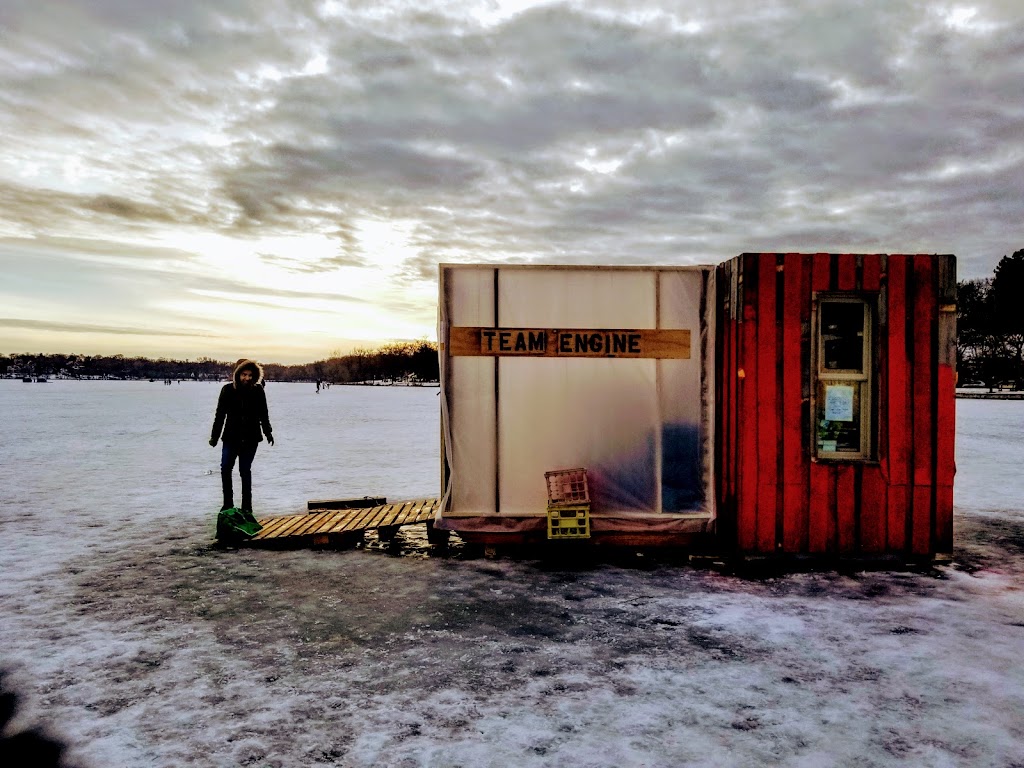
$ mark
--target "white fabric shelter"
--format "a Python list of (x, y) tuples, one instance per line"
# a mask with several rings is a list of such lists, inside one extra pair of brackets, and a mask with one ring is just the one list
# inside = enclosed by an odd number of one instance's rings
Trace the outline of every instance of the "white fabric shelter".
[[(486, 516), (545, 516), (547, 500), (545, 471), (587, 467), (594, 516), (713, 518), (714, 270), (710, 267), (644, 267), (441, 265), (439, 315), (441, 358), (442, 436), (446, 463), (443, 518)], [(550, 333), (580, 329), (660, 329), (689, 332), (689, 357), (641, 356), (551, 356), (484, 354), (453, 344), (456, 333), (468, 329), (542, 329)], [(612, 348), (607, 334), (594, 342), (598, 350)]]

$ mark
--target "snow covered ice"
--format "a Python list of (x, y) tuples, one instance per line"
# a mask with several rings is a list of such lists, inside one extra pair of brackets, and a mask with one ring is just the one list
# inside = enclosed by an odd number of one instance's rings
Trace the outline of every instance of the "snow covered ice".
[[(754, 579), (687, 567), (660, 556), (625, 553), (591, 564), (538, 559), (474, 559), (456, 545), (448, 556), (430, 556), (419, 532), (406, 531), (401, 556), (379, 547), (344, 551), (219, 550), (210, 546), (220, 497), (217, 449), (207, 446), (217, 384), (55, 381), (42, 386), (0, 380), (4, 433), (0, 450), (0, 662), (25, 702), (16, 727), (43, 725), (69, 745), (71, 761), (84, 766), (576, 766), (1024, 766), (1024, 402), (958, 401), (955, 562), (924, 572), (874, 571), (799, 573)], [(391, 500), (438, 495), (438, 389), (335, 387), (317, 394), (312, 384), (269, 384), (268, 395), (277, 445), (260, 447), (253, 469), (257, 515), (299, 512), (310, 499), (384, 494)]]

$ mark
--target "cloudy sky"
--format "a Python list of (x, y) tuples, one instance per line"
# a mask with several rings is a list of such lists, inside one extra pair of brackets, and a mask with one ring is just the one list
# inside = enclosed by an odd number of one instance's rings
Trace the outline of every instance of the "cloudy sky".
[(1024, 246), (1024, 10), (1018, 0), (967, 2), (723, 0), (605, 2), (314, 0), (1, 0), (0, 5), (0, 353), (45, 351), (234, 359), (244, 354), (266, 361), (303, 362), (392, 339), (435, 338), (438, 262), (713, 264), (745, 251), (955, 252), (960, 278), (989, 276), (999, 258)]

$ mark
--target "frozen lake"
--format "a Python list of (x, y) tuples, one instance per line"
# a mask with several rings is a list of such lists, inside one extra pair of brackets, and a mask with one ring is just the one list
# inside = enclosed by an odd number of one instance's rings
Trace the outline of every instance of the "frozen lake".
[[(79, 511), (104, 519), (131, 518), (133, 510), (161, 508), (169, 523), (206, 517), (220, 508), (219, 448), (208, 445), (220, 383), (52, 380), (45, 384), (1, 380), (0, 407), (5, 415), (5, 459), (0, 469), (0, 504), (49, 506), (55, 513)], [(314, 384), (269, 383), (266, 389), (276, 446), (260, 445), (254, 465), (255, 511), (262, 515), (304, 511), (307, 499), (383, 494), (394, 499), (438, 496), (439, 488), (439, 441), (438, 388), (425, 387), (333, 387), (317, 394)]]
[[(206, 518), (220, 506), (219, 449), (207, 445), (220, 384), (54, 380), (42, 385), (0, 379), (0, 410), (4, 415), (5, 432), (0, 467), (0, 503), (6, 508), (29, 505), (52, 509), (55, 513), (91, 515), (99, 520), (132, 518), (132, 509), (161, 510), (173, 522)], [(259, 516), (304, 511), (307, 499), (383, 495), (393, 500), (439, 496), (439, 411), (437, 387), (333, 387), (317, 394), (313, 384), (269, 383), (267, 388), (276, 445), (261, 444), (254, 465), (255, 507)], [(1021, 468), (1024, 464), (1024, 402), (962, 399), (957, 404), (958, 433), (955, 502), (960, 511), (1020, 513)]]
[[(219, 383), (49, 381), (46, 385), (1, 380), (4, 433), (0, 446), (0, 662), (25, 700), (19, 727), (42, 723), (68, 742), (81, 766), (510, 766), (851, 765), (1007, 766), (1024, 764), (1024, 402), (958, 400), (955, 562), (929, 572), (800, 573), (756, 580), (628, 556), (593, 565), (392, 555), (384, 551), (222, 551), (209, 547), (220, 496), (217, 449), (207, 445)], [(267, 391), (276, 446), (261, 445), (253, 468), (256, 512), (263, 515), (299, 512), (310, 498), (380, 495), (393, 499), (435, 496), (439, 491), (439, 406), (436, 388), (335, 387), (317, 394), (313, 384), (270, 384)]]
[(1024, 401), (1000, 400), (965, 400), (957, 400), (956, 472), (954, 490), (954, 505), (961, 513), (985, 512), (1004, 513), (1017, 520), (1024, 519), (1024, 428)]

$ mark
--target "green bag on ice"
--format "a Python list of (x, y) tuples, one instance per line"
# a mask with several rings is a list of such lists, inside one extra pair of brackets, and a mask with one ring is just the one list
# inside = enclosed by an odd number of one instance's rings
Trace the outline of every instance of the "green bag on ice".
[(233, 507), (219, 512), (217, 520), (217, 539), (223, 541), (237, 540), (251, 537), (263, 529), (250, 511)]

